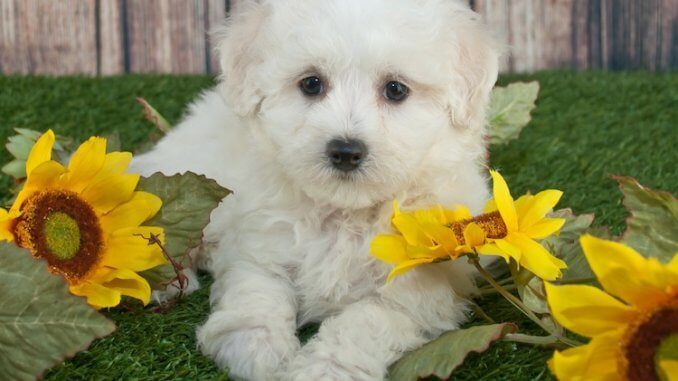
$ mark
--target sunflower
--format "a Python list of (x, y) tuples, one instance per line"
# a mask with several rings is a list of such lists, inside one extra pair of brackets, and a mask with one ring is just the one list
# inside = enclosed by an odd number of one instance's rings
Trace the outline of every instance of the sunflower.
[(387, 281), (416, 267), (423, 264), (441, 261), (458, 257), (460, 253), (457, 249), (460, 245), (454, 233), (449, 227), (453, 222), (470, 218), (470, 212), (465, 208), (460, 208), (454, 211), (438, 206), (429, 209), (406, 213), (401, 212), (397, 202), (394, 202), (394, 215), (392, 219), (393, 227), (401, 234), (379, 235), (372, 240), (370, 251), (373, 256), (385, 262), (396, 265), (390, 273)]
[(658, 380), (678, 380), (678, 254), (665, 266), (654, 258), (644, 258), (634, 250), (622, 244), (584, 235), (580, 240), (585, 256), (603, 289), (585, 285), (567, 285), (557, 286), (546, 283), (547, 299), (554, 318), (570, 331), (592, 339), (588, 344), (555, 353), (549, 365), (559, 380), (625, 380), (629, 381)]
[[(558, 232), (565, 222), (562, 218), (547, 218), (546, 214), (557, 204), (562, 195), (562, 191), (554, 190), (546, 190), (534, 195), (524, 195), (514, 202), (504, 178), (497, 171), (490, 171), (493, 181), (493, 191), (494, 199), (489, 202), (483, 215), (476, 217), (472, 220), (485, 232), (487, 242), (476, 247), (479, 254), (500, 256), (507, 260), (514, 259), (517, 264), (526, 268), (539, 277), (546, 280), (554, 280), (561, 275), (561, 269), (567, 268), (566, 263), (550, 254), (537, 240), (541, 240)], [(479, 236), (475, 242), (482, 242)]]
[(67, 168), (50, 158), (56, 135), (50, 130), (41, 136), (32, 149), (26, 163), (27, 180), (9, 211), (0, 210), (0, 239), (12, 241), (29, 250), (33, 256), (47, 261), (51, 272), (62, 275), (68, 283), (71, 293), (86, 297), (88, 303), (95, 308), (111, 307), (119, 304), (123, 294), (148, 304), (151, 290), (148, 282), (136, 273), (166, 263), (165, 259), (158, 245), (151, 245), (143, 238), (154, 234), (162, 239), (163, 231), (160, 227), (139, 226), (158, 212), (162, 203), (158, 197), (148, 193), (135, 191), (139, 178), (136, 174), (124, 174), (132, 158), (132, 154), (125, 152), (106, 153), (106, 139), (93, 136), (78, 148), (71, 158)]

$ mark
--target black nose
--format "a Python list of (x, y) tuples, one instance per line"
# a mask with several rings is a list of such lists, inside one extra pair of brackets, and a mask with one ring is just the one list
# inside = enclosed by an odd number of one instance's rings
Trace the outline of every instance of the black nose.
[(326, 154), (328, 157), (334, 168), (344, 172), (352, 171), (358, 168), (364, 160), (367, 154), (367, 148), (364, 143), (358, 140), (351, 139), (345, 140), (334, 139), (327, 144), (326, 149)]

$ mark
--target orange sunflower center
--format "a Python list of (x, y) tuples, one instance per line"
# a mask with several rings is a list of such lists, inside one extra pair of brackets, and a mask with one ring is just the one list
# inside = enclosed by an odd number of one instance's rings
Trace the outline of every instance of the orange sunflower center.
[(622, 340), (620, 359), (620, 367), (628, 380), (641, 381), (659, 381), (659, 377), (656, 366), (657, 353), (663, 342), (678, 334), (678, 293), (670, 300), (645, 314), (630, 326)]
[(13, 231), (17, 243), (31, 252), (34, 257), (46, 259), (52, 272), (64, 275), (71, 282), (76, 282), (85, 277), (88, 273), (97, 263), (103, 250), (103, 236), (99, 220), (91, 206), (83, 200), (74, 192), (59, 190), (50, 190), (36, 193), (27, 199), (21, 206), (21, 216), (17, 220), (14, 226)]
[(466, 227), (471, 223), (475, 223), (484, 231), (487, 238), (498, 239), (504, 238), (508, 233), (507, 228), (498, 210), (493, 212), (486, 213), (470, 219), (451, 223), (449, 226), (454, 233), (457, 240), (461, 245), (465, 244), (464, 234), (463, 233)]

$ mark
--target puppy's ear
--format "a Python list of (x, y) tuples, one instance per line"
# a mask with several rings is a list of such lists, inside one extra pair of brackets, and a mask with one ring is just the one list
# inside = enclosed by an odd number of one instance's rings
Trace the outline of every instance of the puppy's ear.
[(490, 94), (498, 76), (498, 71), (500, 52), (499, 46), (490, 33), (487, 27), (480, 19), (478, 14), (464, 6), (453, 11), (454, 17), (448, 22), (453, 23), (453, 62), (454, 80), (452, 85), (449, 108), (453, 126), (472, 130), (479, 133), (483, 133), (486, 123), (486, 115)]
[(269, 8), (264, 1), (248, 0), (239, 0), (230, 15), (224, 26), (215, 32), (218, 41), (217, 48), (220, 60), (221, 73), (220, 80), (220, 89), (226, 100), (231, 104), (238, 115), (245, 116), (254, 113), (258, 105), (262, 101), (261, 84), (256, 73), (263, 60), (263, 54), (261, 30), (270, 12)]

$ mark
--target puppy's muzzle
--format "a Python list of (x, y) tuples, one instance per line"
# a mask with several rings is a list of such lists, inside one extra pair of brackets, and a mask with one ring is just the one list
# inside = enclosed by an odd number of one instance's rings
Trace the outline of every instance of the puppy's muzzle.
[(326, 154), (330, 162), (334, 168), (343, 172), (350, 172), (358, 169), (365, 159), (367, 155), (367, 147), (362, 141), (354, 139), (348, 139), (344, 140), (338, 139), (333, 139), (326, 145)]

